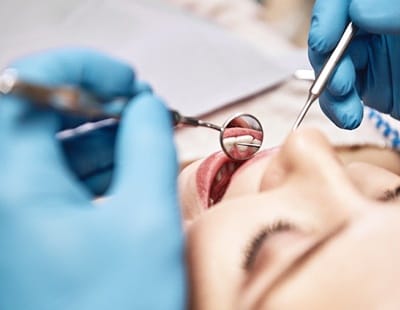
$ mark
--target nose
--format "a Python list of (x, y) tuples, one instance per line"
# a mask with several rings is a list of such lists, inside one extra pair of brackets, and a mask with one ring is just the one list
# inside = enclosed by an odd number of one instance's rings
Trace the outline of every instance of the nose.
[(333, 199), (337, 202), (344, 199), (350, 195), (353, 197), (356, 190), (341, 161), (328, 139), (319, 130), (308, 128), (301, 128), (290, 134), (282, 146), (279, 152), (271, 159), (270, 163), (264, 171), (260, 185), (260, 191), (266, 191), (277, 187), (286, 185), (291, 186), (291, 190), (313, 197), (324, 197), (324, 199)]
[(361, 202), (355, 188), (347, 174), (339, 158), (336, 154), (333, 147), (324, 135), (317, 130), (313, 129), (301, 128), (288, 137), (277, 154), (271, 160), (264, 172), (260, 186), (261, 191), (279, 190), (293, 202), (298, 210), (305, 209), (319, 219), (318, 224), (324, 230), (346, 220), (355, 210), (351, 205)]
[(301, 128), (289, 135), (278, 153), (272, 158), (270, 163), (264, 173), (261, 183), (261, 190), (269, 190), (283, 184), (289, 178), (300, 178), (309, 181), (313, 180), (330, 179), (331, 175), (343, 174), (339, 158), (336, 155), (333, 148), (325, 136), (321, 134), (318, 130), (305, 128)]

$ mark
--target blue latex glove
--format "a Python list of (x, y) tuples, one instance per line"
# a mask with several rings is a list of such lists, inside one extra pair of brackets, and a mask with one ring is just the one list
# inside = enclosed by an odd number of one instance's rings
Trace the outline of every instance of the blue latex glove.
[[(0, 309), (78, 309), (183, 309), (185, 305), (185, 280), (183, 238), (176, 194), (176, 158), (170, 116), (162, 102), (149, 92), (135, 95), (124, 112), (117, 135), (114, 174), (108, 198), (98, 206), (93, 205), (86, 187), (77, 180), (64, 161), (64, 155), (54, 135), (62, 125), (62, 118), (53, 111), (40, 111), (29, 102), (9, 96), (0, 98), (0, 275)], [(82, 50), (61, 50), (36, 55), (14, 64), (23, 78), (47, 85), (68, 84), (77, 85), (104, 97), (109, 97), (135, 93), (134, 73), (129, 66), (92, 51)]]
[(397, 0), (317, 0), (314, 8), (309, 38), (309, 58), (316, 72), (320, 70), (327, 57), (336, 45), (342, 34), (347, 23), (351, 20), (361, 29), (349, 47), (348, 52), (339, 65), (326, 90), (320, 97), (320, 104), (323, 111), (337, 126), (348, 129), (356, 128), (361, 122), (363, 115), (362, 99), (364, 104), (392, 116), (400, 120), (400, 6)]

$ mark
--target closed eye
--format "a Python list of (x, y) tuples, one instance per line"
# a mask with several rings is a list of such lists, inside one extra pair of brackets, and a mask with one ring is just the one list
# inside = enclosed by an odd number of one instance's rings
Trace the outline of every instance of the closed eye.
[(389, 201), (393, 201), (400, 197), (400, 185), (395, 188), (390, 190), (385, 191), (385, 193), (377, 200), (385, 202)]
[(245, 259), (243, 263), (243, 269), (247, 271), (251, 268), (257, 255), (261, 248), (263, 243), (273, 235), (280, 232), (289, 231), (297, 228), (292, 223), (282, 220), (278, 220), (266, 226), (261, 229), (251, 240), (245, 252)]

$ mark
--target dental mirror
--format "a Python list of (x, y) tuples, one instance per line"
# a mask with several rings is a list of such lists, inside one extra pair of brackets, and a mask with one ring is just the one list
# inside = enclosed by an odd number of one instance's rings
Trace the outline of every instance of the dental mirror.
[(254, 116), (247, 114), (239, 114), (233, 116), (226, 121), (222, 127), (220, 135), (220, 143), (223, 150), (227, 156), (236, 161), (242, 161), (251, 158), (261, 147), (263, 140), (263, 130), (260, 122)]
[(261, 147), (263, 140), (263, 130), (260, 122), (255, 116), (248, 114), (237, 114), (227, 119), (222, 127), (216, 125), (211, 123), (200, 120), (196, 118), (184, 116), (175, 110), (171, 110), (173, 122), (174, 126), (184, 125), (196, 127), (200, 126), (220, 131), (220, 144), (222, 149), (227, 156), (233, 160), (238, 161), (243, 161), (252, 157)]

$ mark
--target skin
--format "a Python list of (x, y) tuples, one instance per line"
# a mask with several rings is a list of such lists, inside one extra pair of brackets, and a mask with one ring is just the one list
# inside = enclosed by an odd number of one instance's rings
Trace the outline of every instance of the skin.
[[(279, 150), (268, 151), (247, 162), (236, 171), (222, 200), (207, 210), (196, 204), (195, 175), (199, 163), (194, 163), (186, 168), (179, 177), (182, 209), (186, 220), (187, 240), (187, 254), (190, 283), (190, 308), (195, 309), (400, 309), (400, 209), (396, 198), (384, 202), (385, 192), (400, 186), (398, 155), (391, 151), (372, 148), (368, 153), (367, 148), (335, 150), (320, 132), (310, 129), (299, 129), (288, 137)], [(250, 264), (244, 268), (253, 239), (268, 226), (280, 225), (289, 226), (263, 239)]]

